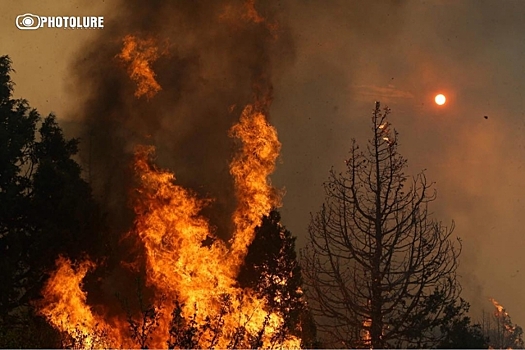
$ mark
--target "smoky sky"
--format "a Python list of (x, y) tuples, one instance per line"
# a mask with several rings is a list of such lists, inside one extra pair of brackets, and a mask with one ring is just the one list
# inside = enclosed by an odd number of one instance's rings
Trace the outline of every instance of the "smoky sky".
[[(329, 168), (343, 170), (352, 137), (363, 145), (370, 136), (369, 125), (374, 101), (378, 100), (392, 109), (390, 120), (399, 133), (400, 151), (408, 160), (408, 173), (413, 175), (426, 169), (426, 177), (433, 182), (439, 196), (430, 208), (435, 218), (448, 225), (455, 221), (455, 233), (463, 242), (460, 271), (464, 297), (471, 303), (474, 316), (478, 317), (482, 308), (490, 311), (489, 297), (499, 298), (516, 322), (523, 323), (525, 306), (519, 292), (523, 285), (525, 261), (521, 258), (524, 244), (520, 219), (523, 212), (525, 189), (522, 172), (525, 166), (523, 85), (525, 81), (525, 70), (522, 62), (525, 44), (523, 40), (525, 4), (518, 1), (469, 1), (371, 2), (341, 2), (322, 7), (319, 2), (293, 2), (291, 23), (297, 50), (297, 60), (277, 86), (273, 113), (283, 144), (281, 169), (274, 178), (276, 184), (286, 186), (287, 192), (282, 210), (284, 223), (305, 243), (310, 213), (318, 211), (324, 197), (322, 183), (327, 180)], [(448, 97), (448, 103), (440, 109), (433, 102), (433, 97), (440, 92)]]
[[(279, 22), (278, 40), (273, 40), (264, 26), (218, 19), (227, 5), (240, 6), (233, 2), (148, 2), (95, 0), (92, 10), (77, 2), (26, 1), (8, 3), (6, 11), (0, 11), (0, 51), (12, 57), (15, 70), (15, 95), (26, 98), (43, 113), (53, 110), (73, 136), (82, 136), (82, 163), (87, 172), (89, 162), (86, 142), (92, 137), (91, 174), (98, 196), (123, 217), (130, 171), (128, 164), (135, 143), (152, 143), (158, 147), (158, 165), (173, 170), (178, 182), (217, 201), (208, 213), (217, 227), (226, 228), (232, 208), (232, 185), (227, 166), (233, 145), (226, 132), (237, 119), (242, 106), (253, 101), (254, 76), (262, 77), (268, 88), (272, 82), (274, 100), (270, 112), (283, 146), (279, 164), (272, 180), (277, 187), (286, 187), (281, 221), (298, 237), (299, 248), (306, 242), (309, 213), (317, 211), (323, 200), (323, 184), (331, 167), (342, 169), (353, 137), (363, 145), (368, 137), (371, 112), (377, 99), (392, 109), (390, 120), (399, 133), (400, 151), (408, 161), (410, 175), (426, 169), (426, 177), (434, 183), (439, 196), (430, 208), (437, 220), (456, 224), (455, 234), (464, 241), (460, 265), (464, 296), (477, 314), (482, 308), (492, 310), (488, 298), (493, 297), (506, 307), (514, 322), (525, 324), (525, 303), (521, 291), (525, 283), (523, 223), (525, 188), (522, 175), (525, 168), (524, 101), (525, 3), (519, 0), (337, 1), (292, 0), (279, 2), (255, 2), (262, 17)], [(126, 33), (145, 38), (152, 36), (170, 52), (152, 64), (163, 90), (150, 101), (133, 97), (134, 83), (127, 78), (125, 69), (115, 59)], [(93, 32), (44, 30), (23, 33), (14, 28), (14, 16), (31, 11), (47, 15), (105, 15), (105, 29)], [(447, 95), (447, 105), (438, 108), (432, 101), (437, 92)], [(228, 108), (236, 104), (233, 115)]]

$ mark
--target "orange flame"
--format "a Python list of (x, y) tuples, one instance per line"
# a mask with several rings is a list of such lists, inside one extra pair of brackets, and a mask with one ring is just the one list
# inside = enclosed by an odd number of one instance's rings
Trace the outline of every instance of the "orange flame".
[(255, 8), (255, 0), (247, 0), (245, 4), (244, 4), (246, 11), (243, 17), (250, 21), (251, 21), (255, 23), (260, 23), (264, 21), (264, 18), (260, 16), (256, 9)]
[(507, 313), (502, 305), (494, 299), (493, 298), (489, 298), (489, 299), (492, 303), (496, 309), (496, 316), (500, 315), (507, 316), (508, 316), (508, 313)]
[(230, 170), (235, 182), (238, 205), (233, 217), (235, 227), (235, 231), (232, 241), (232, 250), (231, 257), (235, 267), (239, 268), (255, 233), (255, 227), (259, 225), (263, 215), (268, 214), (272, 207), (280, 206), (280, 197), (269, 183), (268, 176), (275, 170), (275, 162), (279, 154), (281, 146), (275, 128), (268, 124), (264, 115), (260, 112), (256, 112), (252, 106), (247, 106), (242, 113), (239, 123), (233, 126), (230, 131), (230, 136), (240, 139), (242, 143), (242, 149), (230, 165)]
[(239, 26), (239, 18), (243, 20), (244, 22), (251, 23), (256, 25), (260, 25), (267, 29), (272, 39), (274, 40), (277, 38), (277, 34), (279, 26), (277, 21), (269, 22), (267, 18), (263, 17), (257, 10), (255, 6), (256, 0), (246, 0), (242, 7), (237, 7), (230, 5), (226, 5), (222, 13), (218, 18), (224, 21), (231, 25), (235, 26)]
[[(255, 336), (264, 327), (263, 347), (275, 346), (273, 338), (283, 321), (281, 315), (266, 312), (266, 300), (258, 298), (252, 290), (243, 290), (237, 286), (236, 275), (254, 235), (255, 227), (260, 224), (263, 216), (279, 203), (280, 198), (269, 183), (268, 176), (274, 169), (280, 146), (275, 129), (268, 124), (264, 115), (248, 105), (242, 113), (239, 123), (231, 128), (230, 135), (240, 140), (241, 144), (240, 150), (231, 163), (230, 170), (235, 182), (238, 206), (233, 216), (235, 227), (230, 247), (223, 241), (214, 237), (207, 220), (200, 215), (200, 211), (210, 201), (199, 199), (191, 192), (175, 184), (175, 178), (172, 173), (157, 169), (150, 161), (155, 148), (144, 146), (137, 147), (135, 157), (135, 171), (140, 182), (134, 206), (136, 217), (133, 233), (139, 237), (144, 247), (146, 258), (147, 285), (154, 289), (162, 310), (173, 310), (177, 300), (182, 307), (182, 315), (186, 318), (193, 318), (197, 325), (203, 325), (218, 314), (224, 306), (224, 295), (229, 296), (229, 310), (223, 317), (221, 328), (222, 336), (215, 345), (220, 348), (228, 347), (240, 326), (247, 331), (246, 336)], [(82, 323), (82, 334), (94, 335), (97, 324), (109, 328), (104, 319), (93, 314), (86, 304), (86, 296), (81, 288), (82, 278), (93, 264), (85, 263), (76, 273), (69, 265), (59, 260), (59, 268), (43, 292), (46, 304), (41, 311), (55, 327), (72, 335), (76, 329), (61, 326), (73, 310), (78, 310), (73, 323)], [(151, 336), (150, 347), (163, 348), (170, 336), (171, 312), (164, 312), (159, 316), (158, 327)], [(126, 328), (120, 327), (108, 338), (111, 345), (121, 344), (122, 334), (128, 334)], [(281, 346), (288, 348), (300, 348), (300, 339), (289, 335), (282, 342)], [(211, 346), (209, 342), (213, 335), (210, 330), (205, 330), (198, 346), (203, 348)], [(202, 245), (209, 236), (214, 238), (212, 245)]]
[(131, 35), (127, 35), (123, 40), (124, 44), (122, 51), (116, 57), (128, 64), (128, 73), (131, 79), (137, 83), (137, 87), (134, 95), (138, 98), (144, 95), (148, 98), (152, 98), (155, 94), (161, 90), (161, 87), (155, 79), (156, 75), (150, 65), (157, 60), (159, 56), (158, 50), (155, 45), (153, 40), (140, 40)]
[(510, 317), (508, 313), (502, 305), (494, 299), (493, 298), (489, 298), (496, 310), (494, 313), (495, 317), (500, 319), (503, 321), (503, 325), (508, 332), (510, 333), (514, 332), (516, 328), (510, 322)]
[(56, 262), (57, 268), (45, 285), (42, 293), (45, 297), (45, 301), (40, 309), (41, 314), (45, 316), (55, 328), (70, 335), (73, 339), (74, 345), (81, 348), (106, 348), (113, 344), (123, 344), (119, 329), (107, 325), (105, 320), (98, 315), (93, 313), (90, 307), (86, 303), (86, 294), (82, 289), (82, 281), (88, 271), (94, 268), (95, 264), (89, 261), (82, 262), (75, 270), (69, 260), (60, 256)]
[(362, 336), (362, 342), (363, 344), (371, 349), (371, 337), (370, 332), (371, 320), (370, 318), (366, 318), (363, 322)]
[[(279, 338), (279, 345), (275, 340), (283, 321), (281, 315), (267, 312), (267, 301), (258, 297), (253, 291), (240, 289), (236, 280), (239, 269), (255, 234), (255, 229), (272, 208), (280, 205), (280, 194), (270, 185), (269, 176), (274, 170), (281, 146), (275, 128), (270, 125), (259, 108), (270, 101), (263, 101), (256, 107), (249, 105), (242, 111), (239, 122), (230, 129), (229, 136), (239, 141), (239, 149), (230, 165), (230, 173), (234, 180), (237, 203), (232, 219), (235, 228), (229, 243), (215, 237), (206, 218), (202, 217), (201, 210), (212, 200), (197, 198), (194, 193), (176, 184), (174, 174), (157, 168), (150, 162), (155, 150), (152, 146), (140, 146), (136, 148), (134, 166), (138, 181), (134, 203), (136, 217), (131, 235), (138, 237), (144, 248), (145, 259), (146, 285), (154, 291), (159, 312), (152, 333), (148, 335), (148, 347), (165, 348), (172, 336), (170, 332), (174, 315), (170, 311), (179, 308), (183, 317), (194, 322), (202, 331), (197, 344), (200, 348), (213, 347), (223, 348), (246, 345), (247, 341), (231, 343), (233, 338), (252, 339), (259, 336), (263, 347), (300, 348), (300, 339), (289, 334)], [(96, 266), (90, 262), (84, 262), (75, 270), (68, 261), (60, 257), (57, 262), (57, 269), (42, 292), (44, 300), (39, 310), (54, 327), (74, 338), (87, 339), (81, 344), (85, 347), (99, 347), (134, 346), (126, 318), (119, 319), (103, 317), (93, 312), (86, 302), (86, 294), (82, 289), (82, 281), (88, 270)], [(117, 58), (128, 64), (128, 75), (138, 84), (134, 96), (152, 98), (161, 88), (150, 65), (160, 56), (152, 40), (141, 40), (129, 35), (124, 38), (124, 46)], [(248, 0), (244, 9), (246, 13), (243, 19), (257, 23), (264, 21), (254, 8), (255, 0)], [(220, 340), (206, 324), (220, 313)], [(104, 330), (103, 336), (98, 336), (98, 329)], [(230, 114), (234, 111), (235, 105), (230, 108)], [(202, 244), (211, 239), (212, 244)]]

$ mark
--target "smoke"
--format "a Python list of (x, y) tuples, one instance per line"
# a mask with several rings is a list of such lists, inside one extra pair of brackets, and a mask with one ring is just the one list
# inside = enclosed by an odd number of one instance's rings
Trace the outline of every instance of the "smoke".
[[(228, 170), (228, 164), (232, 157), (233, 144), (226, 134), (246, 104), (270, 96), (273, 72), (282, 69), (293, 57), (293, 47), (287, 26), (283, 19), (286, 9), (279, 3), (261, 3), (233, 1), (208, 2), (200, 1), (138, 1), (123, 1), (116, 7), (119, 11), (108, 20), (105, 29), (92, 41), (84, 46), (72, 69), (72, 75), (80, 87), (78, 111), (86, 125), (82, 137), (84, 141), (83, 160), (97, 195), (102, 198), (116, 223), (125, 228), (131, 217), (127, 200), (131, 182), (130, 158), (134, 145), (146, 143), (156, 145), (159, 165), (173, 169), (179, 184), (196, 192), (202, 197), (214, 199), (206, 214), (220, 237), (226, 238), (231, 229), (231, 215), (235, 206), (232, 180)], [(122, 39), (130, 34), (140, 39), (153, 41), (157, 45), (159, 57), (151, 66), (162, 89), (152, 100), (145, 97), (137, 99), (134, 95), (135, 84), (128, 76), (124, 65), (115, 57), (123, 47)]]
[[(114, 300), (114, 291), (129, 291), (131, 298), (136, 288), (135, 272), (142, 264), (139, 259), (141, 247), (126, 234), (131, 228), (134, 216), (129, 199), (134, 187), (134, 175), (131, 167), (134, 148), (140, 144), (151, 144), (157, 148), (157, 165), (174, 171), (178, 185), (193, 191), (201, 198), (209, 198), (213, 201), (201, 213), (208, 218), (216, 236), (228, 240), (233, 230), (232, 215), (236, 206), (233, 183), (229, 170), (235, 146), (228, 132), (247, 104), (259, 101), (269, 101), (272, 97), (272, 80), (294, 59), (294, 47), (285, 18), (287, 10), (280, 2), (228, 1), (120, 1), (112, 15), (105, 18), (105, 27), (94, 39), (83, 46), (71, 67), (71, 75), (78, 102), (75, 119), (83, 121), (81, 157), (96, 197), (103, 203), (111, 228), (111, 251), (106, 270), (100, 269), (93, 275), (87, 277), (90, 303), (110, 305)], [(123, 39), (130, 34), (140, 40), (147, 40), (157, 48), (157, 59), (150, 63), (161, 90), (151, 98), (133, 96), (137, 85), (128, 75), (126, 63), (117, 57), (123, 46)], [(104, 283), (89, 283), (98, 280)]]
[[(302, 245), (305, 241), (310, 212), (318, 211), (323, 199), (322, 183), (327, 179), (329, 169), (343, 170), (351, 138), (355, 137), (362, 146), (370, 136), (369, 129), (370, 115), (375, 99), (392, 108), (390, 121), (400, 134), (400, 151), (409, 161), (409, 173), (414, 174), (424, 169), (429, 180), (435, 181), (438, 197), (431, 207), (435, 218), (449, 224), (453, 219), (456, 224), (455, 233), (463, 242), (460, 270), (464, 296), (472, 305), (471, 310), (478, 313), (482, 308), (491, 309), (488, 297), (499, 298), (519, 324), (525, 319), (520, 277), (525, 268), (521, 257), (523, 248), (519, 246), (521, 227), (518, 218), (523, 210), (524, 189), (521, 172), (524, 166), (523, 129), (523, 110), (524, 66), (518, 62), (524, 47), (519, 37), (523, 31), (525, 7), (521, 1), (509, 1), (505, 8), (492, 1), (469, 1), (429, 0), (422, 2), (332, 2), (330, 6), (316, 2), (294, 2), (291, 28), (300, 35), (296, 41), (297, 61), (275, 89), (288, 92), (275, 98), (274, 109), (275, 123), (283, 143), (282, 164), (273, 178), (277, 185), (285, 184), (287, 191), (282, 211), (283, 221)], [(447, 94), (448, 104), (438, 110), (432, 100), (439, 91)]]

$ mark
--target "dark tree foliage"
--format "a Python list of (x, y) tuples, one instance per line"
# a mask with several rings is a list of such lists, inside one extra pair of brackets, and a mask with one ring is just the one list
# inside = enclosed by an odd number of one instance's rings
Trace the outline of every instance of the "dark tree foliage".
[(447, 325), (442, 326), (442, 332), (444, 333), (444, 337), (438, 345), (437, 348), (444, 349), (485, 349), (489, 347), (488, 338), (484, 336), (481, 326), (478, 324), (471, 324), (471, 319), (467, 316), (463, 316), (455, 319)]
[(259, 295), (266, 298), (272, 311), (278, 313), (284, 318), (285, 324), (281, 331), (291, 333), (301, 338), (305, 346), (310, 347), (315, 346), (316, 330), (311, 316), (307, 308), (301, 287), (302, 283), (301, 270), (296, 258), (295, 243), (295, 237), (280, 224), (280, 214), (274, 209), (268, 215), (263, 217), (261, 225), (256, 228), (255, 238), (249, 247), (247, 255), (238, 277), (238, 280), (242, 287), (248, 287), (258, 292)]
[(78, 139), (66, 140), (53, 114), (42, 119), (35, 109), (31, 109), (26, 101), (12, 99), (13, 85), (10, 75), (12, 71), (10, 58), (3, 56), (0, 60), (0, 257), (0, 275), (2, 279), (0, 286), (0, 327), (9, 334), (13, 327), (25, 327), (29, 322), (27, 317), (35, 317), (30, 303), (38, 298), (47, 272), (53, 268), (56, 257), (61, 254), (74, 258), (79, 257), (82, 252), (94, 253), (101, 247), (97, 245), (103, 232), (102, 217), (92, 197), (90, 187), (81, 177), (81, 167), (71, 158), (78, 152)]

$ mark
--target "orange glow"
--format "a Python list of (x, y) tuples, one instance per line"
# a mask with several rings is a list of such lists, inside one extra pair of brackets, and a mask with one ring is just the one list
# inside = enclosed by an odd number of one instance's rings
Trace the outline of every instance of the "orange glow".
[(446, 98), (443, 94), (439, 94), (435, 96), (435, 103), (439, 105), (441, 105), (445, 104), (446, 100)]

